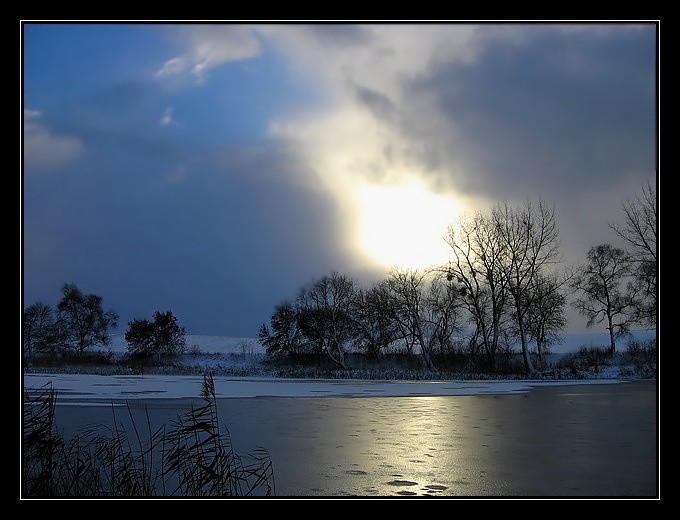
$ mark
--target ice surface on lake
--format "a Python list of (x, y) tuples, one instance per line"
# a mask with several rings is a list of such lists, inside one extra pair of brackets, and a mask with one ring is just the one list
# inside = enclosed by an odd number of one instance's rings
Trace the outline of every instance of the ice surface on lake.
[[(616, 383), (617, 380), (558, 381), (388, 381), (364, 380), (315, 380), (264, 378), (232, 378), (215, 376), (216, 393), (218, 398), (270, 397), (367, 397), (453, 396), (460, 395), (495, 395), (528, 392), (532, 387), (577, 384), (593, 384)], [(128, 375), (105, 376), (82, 374), (24, 374), (24, 386), (26, 391), (36, 390), (50, 383), (58, 393), (60, 400), (117, 400), (147, 398), (196, 398), (200, 396), (202, 376)]]

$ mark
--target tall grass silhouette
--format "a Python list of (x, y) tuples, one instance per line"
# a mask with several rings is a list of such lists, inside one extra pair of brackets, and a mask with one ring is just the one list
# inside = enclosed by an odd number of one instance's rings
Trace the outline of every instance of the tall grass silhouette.
[(233, 496), (269, 496), (275, 492), (272, 464), (267, 451), (261, 448), (248, 455), (239, 455), (234, 451), (228, 431), (218, 420), (214, 382), (210, 374), (204, 377), (201, 394), (204, 404), (179, 415), (171, 424), (152, 429), (149, 413), (145, 409), (145, 423), (141, 429), (133, 417), (129, 404), (125, 407), (130, 420), (130, 426), (124, 428), (112, 407), (113, 427), (91, 427), (80, 431), (67, 441), (58, 432), (55, 421), (56, 392), (50, 387), (43, 388), (37, 395), (25, 396), (23, 416), (22, 463), (22, 495), (26, 497), (139, 497), (162, 496), (218, 497)]

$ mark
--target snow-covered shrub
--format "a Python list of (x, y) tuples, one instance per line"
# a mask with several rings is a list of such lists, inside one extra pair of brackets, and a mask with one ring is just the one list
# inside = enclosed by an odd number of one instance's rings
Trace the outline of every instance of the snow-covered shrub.
[(587, 347), (583, 346), (577, 352), (565, 355), (557, 364), (555, 368), (559, 370), (566, 370), (571, 376), (584, 377), (598, 373), (612, 362), (612, 357), (609, 351), (606, 347)]
[(646, 341), (639, 341), (634, 339), (629, 342), (624, 358), (626, 362), (632, 364), (635, 370), (637, 375), (644, 377), (653, 377), (656, 375), (657, 361), (657, 340), (656, 338)]

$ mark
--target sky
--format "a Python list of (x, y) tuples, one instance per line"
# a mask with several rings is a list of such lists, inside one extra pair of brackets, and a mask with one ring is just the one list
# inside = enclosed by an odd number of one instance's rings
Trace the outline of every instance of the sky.
[[(619, 244), (607, 225), (620, 217), (620, 204), (657, 176), (656, 26), (652, 24), (374, 24), (365, 25), (265, 24), (23, 24), (23, 231), (24, 306), (39, 300), (56, 305), (64, 282), (104, 297), (104, 306), (118, 311), (122, 330), (132, 318), (150, 317), (154, 310), (172, 310), (190, 334), (254, 336), (279, 302), (295, 297), (302, 286), (335, 269), (367, 284), (384, 276), (391, 266), (421, 268), (446, 262), (450, 255), (443, 238), (449, 223), (502, 200), (515, 204), (541, 197), (555, 207), (565, 265), (584, 260), (589, 247), (604, 242)], [(585, 322), (571, 312), (570, 331), (585, 330)]]

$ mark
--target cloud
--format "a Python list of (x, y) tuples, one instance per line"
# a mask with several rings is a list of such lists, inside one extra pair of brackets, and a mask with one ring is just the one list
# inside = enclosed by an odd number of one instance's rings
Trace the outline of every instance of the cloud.
[(377, 91), (366, 87), (356, 86), (355, 90), (358, 101), (372, 112), (377, 119), (387, 122), (393, 122), (397, 115), (397, 109), (393, 101), (387, 96)]
[(173, 118), (173, 114), (174, 110), (172, 107), (168, 107), (159, 121), (159, 125), (164, 127), (172, 125), (177, 125)]
[[(310, 39), (324, 47), (332, 48), (350, 46), (350, 47), (363, 46), (370, 43), (372, 36), (371, 31), (368, 27), (364, 26), (345, 24), (306, 24), (297, 26), (294, 30), (306, 33)], [(266, 31), (266, 25), (260, 29)]]
[(343, 242), (356, 249), (356, 237), (367, 225), (362, 216), (370, 213), (360, 202), (367, 187), (402, 188), (417, 180), (435, 195), (449, 197), (450, 202), (471, 210), (501, 199), (516, 200), (540, 195), (564, 208), (584, 189), (615, 200), (622, 188), (652, 175), (655, 162), (654, 97), (655, 26), (613, 25), (409, 25), (329, 26), (325, 25), (205, 26), (187, 28), (180, 36), (186, 50), (163, 68), (205, 80), (205, 71), (234, 60), (251, 58), (267, 50), (286, 63), (292, 79), (315, 92), (320, 103), (272, 117), (268, 134), (289, 148), (307, 167), (292, 180), (304, 183), (319, 183), (332, 196), (345, 217)]
[(182, 127), (183, 122), (176, 119), (176, 110), (173, 103), (163, 95), (156, 83), (133, 82), (113, 83), (93, 89), (77, 99), (68, 99), (61, 103), (60, 109), (51, 114), (51, 119), (60, 128), (68, 129), (68, 134), (82, 136), (83, 141), (87, 143), (88, 158), (95, 160), (105, 154), (108, 160), (122, 165), (130, 156), (145, 157), (150, 161), (158, 161), (163, 163), (164, 171), (171, 170), (178, 164), (182, 164), (190, 152), (182, 149), (183, 137), (167, 131), (170, 128)]
[(181, 57), (178, 57), (167, 60), (161, 68), (155, 73), (159, 77), (170, 76), (179, 74), (183, 72), (187, 69), (187, 61)]
[[(651, 175), (655, 163), (654, 118), (654, 32), (624, 29), (603, 31), (596, 27), (591, 31), (580, 27), (579, 32), (545, 29), (528, 30), (522, 42), (508, 48), (501, 39), (489, 43), (476, 61), (468, 63), (446, 63), (409, 82), (406, 88), (413, 99), (428, 100), (419, 118), (414, 111), (407, 114), (411, 125), (402, 127), (409, 139), (420, 144), (422, 162), (457, 189), (498, 198), (524, 197), (529, 192), (557, 197), (585, 189), (600, 189), (624, 175)], [(431, 125), (434, 113), (440, 125)]]
[(52, 170), (63, 166), (73, 161), (83, 152), (84, 146), (81, 140), (76, 137), (56, 134), (52, 132), (41, 123), (42, 115), (39, 111), (24, 109), (24, 164), (27, 168), (39, 170)]
[(225, 25), (184, 26), (176, 33), (180, 43), (186, 50), (180, 55), (167, 60), (156, 73), (156, 77), (163, 78), (188, 74), (201, 84), (207, 79), (209, 71), (226, 63), (248, 59), (258, 55), (261, 50), (259, 41), (253, 29), (247, 26)]
[(25, 121), (29, 121), (37, 119), (41, 116), (41, 112), (33, 110), (28, 109), (24, 109), (24, 117)]
[[(301, 80), (315, 86), (328, 101), (325, 107), (278, 119), (271, 124), (271, 134), (287, 142), (301, 154), (347, 214), (345, 242), (350, 244), (368, 224), (360, 217), (368, 211), (357, 203), (365, 183), (389, 188), (407, 186), (413, 177), (420, 179), (434, 194), (449, 196), (452, 203), (473, 210), (503, 199), (514, 201), (540, 196), (557, 205), (572, 259), (598, 240), (607, 240), (607, 221), (614, 217), (616, 208), (635, 186), (654, 174), (656, 152), (655, 137), (655, 26), (527, 26), (430, 26), (362, 26), (361, 45), (351, 45), (351, 37), (334, 43), (319, 26), (316, 31), (279, 26), (267, 33)], [(615, 212), (605, 220), (598, 209), (586, 206), (594, 200)], [(583, 209), (576, 215), (569, 210), (577, 205)]]
[[(314, 182), (322, 184), (332, 195), (346, 216), (342, 241), (355, 255), (370, 260), (377, 260), (366, 247), (365, 231), (385, 225), (371, 221), (379, 217), (366, 193), (381, 194), (388, 198), (390, 193), (402, 193), (415, 185), (423, 187), (423, 200), (447, 200), (452, 207), (462, 206), (460, 193), (450, 187), (436, 186), (437, 177), (426, 170), (430, 167), (421, 160), (422, 143), (412, 138), (406, 130), (424, 117), (432, 127), (440, 123), (440, 115), (431, 110), (427, 98), (414, 96), (408, 90), (409, 82), (428, 74), (444, 58), (462, 63), (473, 62), (484, 48), (476, 27), (468, 26), (362, 26), (357, 29), (361, 39), (354, 45), (351, 36), (340, 40), (327, 34), (324, 26), (312, 31), (285, 26), (268, 29), (264, 32), (291, 67), (298, 81), (313, 85), (327, 102), (324, 106), (276, 119), (270, 126), (270, 135), (286, 143), (310, 164), (316, 175)], [(429, 223), (428, 234), (438, 243), (449, 223), (442, 221)], [(404, 243), (413, 239), (402, 230)]]
[[(362, 256), (367, 242), (376, 255), (389, 252), (396, 242), (407, 253), (431, 247), (422, 240), (441, 236), (437, 227), (448, 217), (449, 204), (475, 209), (492, 201), (542, 195), (556, 206), (564, 250), (581, 260), (590, 245), (612, 239), (606, 223), (619, 216), (619, 205), (636, 189), (654, 157), (654, 30), (627, 26), (343, 25), (173, 26), (174, 47), (156, 65), (157, 77), (147, 82), (119, 84), (112, 82), (69, 104), (69, 93), (49, 92), (60, 111), (47, 118), (27, 108), (24, 115), (25, 163), (47, 168), (74, 163), (62, 176), (30, 175), (25, 178), (25, 244), (28, 300), (51, 298), (64, 279), (89, 285), (121, 313), (121, 323), (159, 308), (173, 308), (190, 331), (217, 334), (252, 334), (279, 300), (293, 296), (302, 284), (334, 269), (370, 279), (378, 271)], [(263, 55), (258, 75), (280, 99), (256, 108), (257, 125), (243, 117), (251, 107), (243, 102), (233, 114), (215, 102), (223, 93), (218, 68)], [(166, 86), (189, 82), (212, 82), (198, 100)], [(176, 112), (192, 118), (192, 132), (167, 132), (175, 122)], [(268, 118), (268, 136), (261, 135), (261, 119)], [(253, 79), (245, 74), (237, 89)], [(52, 88), (47, 80), (37, 85)]]

